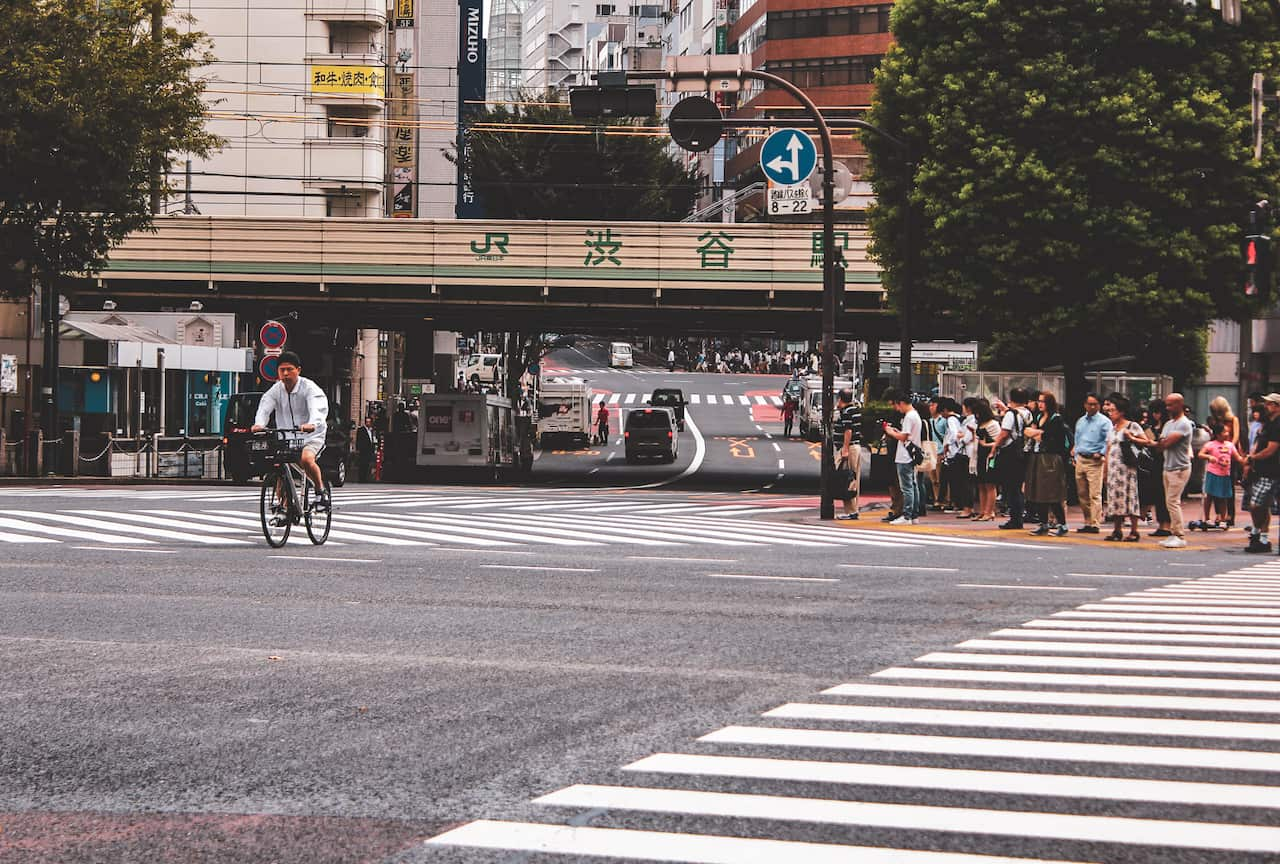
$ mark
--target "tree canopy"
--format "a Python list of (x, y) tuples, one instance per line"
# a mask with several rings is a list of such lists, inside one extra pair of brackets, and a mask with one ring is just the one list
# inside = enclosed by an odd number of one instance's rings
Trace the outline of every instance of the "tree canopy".
[[(878, 205), (870, 213), (874, 255), (882, 264), (891, 301), (901, 308), (908, 239), (919, 251), (907, 312), (915, 322), (930, 322), (933, 337), (965, 336), (986, 342), (990, 359), (1005, 368), (1064, 365), (1070, 374), (1092, 360), (1133, 356), (1138, 367), (1184, 378), (1204, 370), (1204, 329), (1212, 318), (1245, 312), (1241, 244), (1253, 202), (1273, 195), (1279, 161), (1275, 142), (1268, 139), (1261, 162), (1251, 159), (1250, 82), (1254, 70), (1265, 72), (1270, 90), (1280, 88), (1280, 37), (1269, 1), (1245, 0), (1243, 28), (1227, 26), (1205, 1), (1198, 8), (1148, 0), (898, 0), (891, 19), (895, 42), (879, 69), (870, 121), (909, 143), (912, 168), (908, 171), (898, 150), (866, 135)], [(909, 198), (916, 217), (915, 237), (905, 237), (903, 211)]]
[[(686, 170), (671, 156), (668, 136), (632, 132), (613, 124), (589, 127), (571, 116), (567, 105), (528, 104), (512, 108), (497, 106), (473, 116), (473, 122), (490, 128), (471, 129), (467, 160), (487, 218), (556, 219), (577, 216), (617, 221), (658, 221), (684, 218), (690, 211), (699, 186), (696, 171)], [(550, 127), (557, 131), (541, 131), (536, 127)], [(501, 124), (506, 129), (493, 129), (492, 124)]]
[[(192, 77), (192, 69), (207, 61), (204, 36), (169, 26), (157, 42), (150, 31), (155, 0), (0, 0), (0, 293), (13, 294), (27, 291), (29, 274), (49, 283), (71, 273), (91, 272), (102, 265), (110, 249), (130, 233), (150, 226), (151, 163), (156, 154), (206, 154), (220, 142), (204, 130), (203, 83)], [(163, 0), (162, 12), (171, 12), (172, 0)]]

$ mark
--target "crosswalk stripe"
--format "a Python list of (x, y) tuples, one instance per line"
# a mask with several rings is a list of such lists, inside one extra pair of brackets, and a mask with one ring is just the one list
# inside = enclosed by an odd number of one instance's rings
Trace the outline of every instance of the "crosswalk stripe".
[(1050, 628), (1059, 631), (1069, 631), (1110, 630), (1121, 627), (1129, 631), (1149, 631), (1165, 633), (1193, 633), (1248, 634), (1280, 636), (1280, 627), (1235, 625), (1146, 622), (1131, 621), (1056, 619), (1036, 619), (1025, 623), (1024, 627)]
[(701, 400), (700, 394), (689, 394), (688, 400), (690, 404), (700, 404)]
[(773, 405), (780, 407), (783, 405), (783, 399), (779, 396), (772, 396), (771, 399)]
[(1079, 619), (1163, 622), (1251, 624), (1280, 625), (1280, 617), (1274, 616), (1190, 614), (1155, 613), (1136, 612), (1132, 610), (1121, 612), (1103, 611), (1074, 610), (1067, 612), (1053, 613), (1055, 618), (1070, 619)]
[(574, 785), (534, 800), (538, 803), (557, 806), (608, 809), (845, 825), (861, 825), (919, 831), (992, 834), (1009, 836), (1251, 852), (1273, 852), (1280, 847), (1280, 828), (1253, 825), (1179, 821), (1021, 811), (848, 801), (769, 795), (590, 785)]
[(748, 745), (803, 749), (818, 749), (983, 757), (1052, 761), (1150, 765), (1179, 768), (1196, 768), (1249, 771), (1270, 773), (1280, 771), (1280, 754), (1259, 751), (1082, 742), (1012, 738), (944, 736), (745, 726), (729, 726), (702, 736), (697, 741), (708, 743)]
[(1239, 603), (1204, 605), (1185, 605), (1172, 601), (1168, 602), (1162, 601), (1157, 605), (1148, 599), (1142, 604), (1129, 604), (1107, 601), (1080, 605), (1080, 609), (1086, 611), (1118, 611), (1172, 614), (1202, 613), (1207, 614), (1230, 614), (1255, 617), (1280, 616), (1280, 608), (1273, 606), (1254, 606), (1249, 604)]
[(1280, 789), (1255, 785), (1136, 779), (1027, 772), (1016, 772), (877, 764), (728, 756), (692, 755), (660, 753), (622, 767), (629, 772), (743, 778), (1021, 795), (1032, 795), (1126, 801), (1145, 801), (1203, 806), (1246, 807), (1272, 809), (1280, 808)]
[(640, 401), (646, 404), (650, 403), (651, 399), (651, 393), (646, 393), (641, 397)]
[(721, 395), (721, 399), (724, 405), (733, 405), (734, 401), (733, 396), (729, 395)]
[(35, 536), (9, 532), (0, 532), (0, 542), (11, 543), (58, 543), (59, 541), (52, 538)]
[(608, 402), (609, 405), (617, 405), (622, 395), (618, 393), (615, 393), (610, 395)]
[(751, 404), (751, 401), (749, 397), (745, 395), (739, 395), (738, 398), (739, 404), (742, 405), (747, 406)]
[(776, 864), (780, 862), (804, 862), (808, 864), (990, 864), (1068, 864), (1059, 861), (899, 849), (824, 844), (808, 842), (636, 830), (477, 820), (426, 841), (429, 845), (524, 851), (538, 853), (699, 864)]
[(624, 404), (632, 404), (636, 401), (637, 394), (633, 393), (627, 393), (624, 400)]
[(412, 518), (414, 524), (437, 526), (448, 531), (464, 532), (484, 536), (493, 536), (525, 540), (529, 542), (560, 546), (581, 547), (588, 547), (604, 545), (585, 533), (556, 531), (547, 529), (533, 530), (527, 527), (515, 527), (503, 526), (491, 528), (483, 527), (475, 527), (475, 522), (467, 517), (450, 516), (449, 514), (415, 514)]
[(760, 395), (756, 395), (754, 398), (755, 403), (761, 405), (767, 405), (769, 404), (767, 400), (764, 396)]
[[(349, 531), (343, 528), (332, 527), (329, 536), (332, 541), (360, 542), (394, 546), (432, 546), (437, 544), (421, 540), (413, 540)], [(196, 518), (201, 518), (215, 523), (241, 525), (256, 531), (260, 531), (260, 520), (256, 517), (250, 517), (238, 511), (204, 511), (197, 514), (186, 514)]]
[(838, 685), (823, 691), (822, 695), (872, 698), (891, 700), (925, 700), (1038, 705), (1059, 705), (1122, 708), (1148, 708), (1176, 711), (1213, 711), (1270, 714), (1280, 714), (1280, 700), (1244, 699), (1113, 693), (1081, 693), (1062, 691), (1033, 691), (974, 688), (956, 688), (937, 686), (920, 687), (901, 685), (851, 684)]
[(1005, 650), (1031, 653), (1041, 651), (1048, 652), (1100, 654), (1126, 654), (1160, 656), (1205, 657), (1225, 657), (1280, 660), (1280, 649), (1149, 645), (1141, 645), (1112, 642), (1069, 643), (1032, 640), (1013, 640), (974, 639), (961, 642), (956, 647), (962, 649)]
[(1280, 606), (1276, 605), (1276, 600), (1229, 599), (1220, 603), (1193, 598), (1164, 597), (1154, 598), (1148, 595), (1135, 595), (1103, 598), (1097, 603), (1119, 606), (1139, 606), (1155, 604), (1166, 607), (1186, 607), (1191, 610), (1216, 612), (1223, 611), (1223, 607), (1229, 607), (1225, 611), (1236, 609), (1260, 609), (1264, 611), (1256, 614), (1280, 614)]
[[(726, 521), (683, 517), (669, 517), (653, 523), (666, 536), (701, 536), (712, 540), (739, 541), (743, 543), (798, 545), (814, 548), (835, 548), (839, 545), (848, 542), (838, 535), (813, 537), (800, 535), (784, 529), (776, 523), (759, 523), (737, 524)], [(625, 526), (631, 521), (622, 521), (622, 517), (592, 517), (591, 522), (602, 522), (615, 526)]]
[(391, 525), (379, 523), (375, 518), (351, 514), (343, 514), (341, 522), (347, 529), (364, 531), (438, 543), (485, 547), (510, 547), (519, 545), (508, 541), (492, 539), (487, 537), (469, 536), (472, 532), (450, 526), (448, 531), (430, 530), (416, 519), (406, 518), (398, 520), (399, 524)]
[(1090, 732), (1185, 737), (1280, 740), (1280, 725), (1272, 723), (1237, 722), (1139, 717), (1031, 713), (799, 703), (787, 703), (761, 715), (770, 718), (820, 720), (848, 722), (885, 723), (1056, 731)]
[(1272, 664), (1252, 662), (1247, 663), (1099, 657), (968, 653), (952, 652), (934, 652), (915, 659), (919, 663), (949, 663), (986, 666), (1041, 667), (1050, 668), (1055, 667), (1088, 669), (1114, 669), (1173, 672), (1206, 672), (1280, 676), (1280, 664)]
[(0, 528), (8, 528), (20, 533), (27, 532), (83, 540), (89, 540), (111, 544), (151, 544), (150, 540), (134, 537), (121, 537), (117, 535), (79, 529), (63, 527), (56, 525), (45, 525), (18, 519), (0, 517)]
[(595, 393), (592, 400), (592, 404), (596, 405), (603, 401), (606, 398), (607, 394), (601, 393)]
[(1003, 637), (1033, 637), (1078, 640), (1100, 639), (1141, 642), (1166, 642), (1208, 644), (1220, 643), (1250, 645), (1280, 645), (1280, 637), (1225, 635), (1151, 633), (1147, 632), (1132, 632), (1120, 630), (1077, 632), (1048, 629), (1035, 629), (1024, 626), (1023, 628), (1010, 628), (996, 631), (989, 635)]
[[(169, 519), (154, 515), (85, 509), (70, 511), (85, 516), (95, 516), (104, 519), (111, 519), (138, 522), (142, 524), (181, 529), (188, 531), (193, 527), (189, 520)], [(231, 527), (205, 526), (200, 530), (215, 534), (240, 534), (244, 532), (240, 529)]]
[[(164, 540), (194, 543), (208, 545), (248, 545), (248, 541), (223, 536), (207, 537), (187, 531), (181, 532), (169, 530), (153, 525), (140, 526), (140, 525), (115, 523), (107, 524), (102, 521), (63, 513), (38, 512), (30, 514), (29, 518), (46, 520), (92, 530), (108, 529), (126, 535), (143, 535), (151, 540)], [(10, 511), (0, 510), (0, 513), (12, 515), (22, 511)]]
[(697, 530), (664, 526), (634, 527), (634, 521), (596, 517), (589, 520), (577, 517), (562, 517), (539, 515), (526, 518), (537, 525), (579, 531), (592, 531), (583, 535), (599, 538), (605, 536), (643, 545), (677, 545), (681, 543), (695, 543), (725, 546), (760, 545), (755, 539), (736, 535), (728, 535), (713, 529)]
[(1030, 672), (1004, 670), (903, 667), (892, 667), (875, 673), (870, 677), (911, 680), (954, 681), (1035, 685), (1039, 686), (1060, 685), (1113, 689), (1117, 688), (1195, 690), (1229, 692), (1280, 693), (1280, 681), (1259, 679), (1199, 678), (1190, 677)]

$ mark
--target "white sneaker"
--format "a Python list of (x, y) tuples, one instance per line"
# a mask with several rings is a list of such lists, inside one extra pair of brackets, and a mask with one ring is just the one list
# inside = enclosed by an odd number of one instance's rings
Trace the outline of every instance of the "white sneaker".
[(1176, 536), (1172, 536), (1161, 541), (1159, 545), (1164, 548), (1183, 548), (1187, 546), (1187, 542), (1183, 538)]
[(889, 523), (889, 524), (893, 526), (912, 525), (916, 524), (915, 520), (904, 516), (896, 519)]

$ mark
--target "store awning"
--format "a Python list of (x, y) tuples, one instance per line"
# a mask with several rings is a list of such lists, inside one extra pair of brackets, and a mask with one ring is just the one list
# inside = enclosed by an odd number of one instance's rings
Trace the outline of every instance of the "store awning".
[(184, 345), (167, 338), (156, 332), (143, 327), (62, 320), (61, 325), (61, 340), (66, 340), (103, 343), (106, 351), (85, 351), (86, 362), (91, 355), (98, 357), (103, 366), (114, 368), (137, 368), (140, 360), (142, 368), (151, 369), (160, 368), (162, 356), (164, 369), (176, 370), (248, 373), (254, 370), (254, 351), (248, 348), (225, 348)]

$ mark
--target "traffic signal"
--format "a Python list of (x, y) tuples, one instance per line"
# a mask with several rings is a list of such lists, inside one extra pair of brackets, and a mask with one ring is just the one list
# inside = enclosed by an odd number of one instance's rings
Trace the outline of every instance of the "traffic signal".
[(723, 133), (723, 118), (719, 107), (712, 100), (702, 96), (691, 96), (680, 101), (673, 106), (668, 116), (668, 124), (672, 140), (684, 150), (692, 152), (704, 152), (710, 150), (720, 139)]
[(1244, 290), (1247, 296), (1268, 295), (1271, 288), (1273, 254), (1271, 244), (1271, 238), (1267, 235), (1258, 233), (1249, 235), (1245, 239), (1245, 261), (1247, 268), (1247, 277)]
[(575, 87), (570, 89), (570, 105), (572, 115), (577, 118), (650, 117), (656, 115), (656, 89), (652, 86), (637, 87), (619, 86), (599, 86), (595, 87)]

